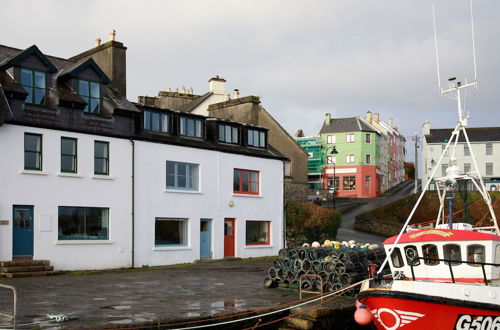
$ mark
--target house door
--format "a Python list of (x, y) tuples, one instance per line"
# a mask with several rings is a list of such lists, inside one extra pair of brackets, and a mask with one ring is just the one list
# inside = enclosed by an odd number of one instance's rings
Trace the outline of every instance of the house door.
[(235, 247), (234, 249), (235, 241), (235, 219), (233, 218), (225, 218), (224, 223), (224, 257), (234, 257), (235, 255)]
[(13, 256), (27, 255), (32, 256), (33, 254), (33, 206), (17, 205), (13, 205)]
[(200, 222), (200, 258), (208, 258), (212, 257), (211, 248), (211, 220), (209, 219), (201, 219)]

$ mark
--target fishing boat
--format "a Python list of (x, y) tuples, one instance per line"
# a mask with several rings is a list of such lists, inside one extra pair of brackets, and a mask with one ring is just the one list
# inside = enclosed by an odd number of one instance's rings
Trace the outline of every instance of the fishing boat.
[[(444, 90), (439, 86), (441, 93), (453, 93), (457, 99), (459, 120), (428, 181), (398, 236), (390, 237), (383, 243), (387, 256), (377, 275), (363, 282), (358, 296), (359, 306), (355, 315), (359, 324), (368, 324), (373, 322), (377, 329), (427, 329), (500, 330), (500, 230), (492, 204), (492, 200), (480, 174), (466, 130), (468, 120), (462, 107), (461, 93), (464, 88), (473, 87), (477, 89), (477, 77), (471, 83), (461, 83), (452, 78), (448, 89)], [(453, 196), (457, 189), (464, 186), (474, 187), (481, 195), (488, 209), (487, 224), (454, 223), (452, 208)], [(425, 230), (422, 225), (408, 225), (428, 188), (432, 180), (436, 184), (440, 206), (435, 222), (425, 224)], [(466, 173), (457, 165), (455, 150), (460, 136), (464, 137), (470, 151), (474, 167), (473, 171)], [(435, 177), (436, 170), (450, 150), (450, 161), (444, 177)], [(383, 276), (382, 270), (387, 263), (390, 268), (390, 276)], [(448, 216), (444, 215), (448, 207)]]

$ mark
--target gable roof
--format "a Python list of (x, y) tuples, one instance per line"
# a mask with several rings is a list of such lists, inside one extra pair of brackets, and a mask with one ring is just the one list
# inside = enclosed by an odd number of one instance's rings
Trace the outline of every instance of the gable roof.
[(92, 58), (89, 58), (89, 59), (81, 63), (77, 63), (71, 67), (64, 73), (63, 73), (61, 77), (65, 76), (76, 77), (78, 76), (80, 72), (81, 72), (87, 68), (92, 68), (101, 78), (102, 83), (107, 84), (111, 82), (111, 81), (107, 76), (95, 62)]
[(0, 65), (0, 70), (2, 70), (12, 66), (20, 66), (21, 62), (30, 56), (34, 55), (40, 59), (46, 66), (49, 73), (56, 73), (57, 69), (47, 57), (40, 51), (36, 45), (33, 45), (28, 48), (20, 52), (5, 59)]
[[(496, 141), (500, 142), (500, 127), (476, 127), (474, 128), (468, 128), (466, 129), (468, 137), (471, 142), (489, 142)], [(453, 129), (445, 128), (447, 129), (430, 129), (430, 134), (426, 135), (425, 136), (427, 143), (446, 143), (450, 139)], [(458, 142), (466, 142), (464, 135), (460, 134)]]
[(329, 125), (324, 122), (319, 134), (331, 133), (342, 132), (346, 132), (361, 131), (372, 132), (379, 133), (375, 129), (368, 124), (361, 120), (357, 117), (351, 117), (349, 118), (332, 118)]
[(208, 92), (203, 95), (198, 97), (193, 101), (189, 103), (186, 104), (179, 109), (179, 111), (184, 112), (191, 112), (195, 110), (198, 106), (206, 100), (212, 95), (213, 95), (213, 92)]

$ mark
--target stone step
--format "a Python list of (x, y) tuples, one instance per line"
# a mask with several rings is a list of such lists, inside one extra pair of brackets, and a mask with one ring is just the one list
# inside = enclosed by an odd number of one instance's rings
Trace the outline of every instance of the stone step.
[(43, 266), (47, 266), (51, 265), (49, 260), (14, 260), (12, 261), (0, 261), (0, 267), (6, 267), (27, 266), (37, 266), (41, 265)]
[(38, 271), (34, 272), (20, 272), (8, 273), (0, 272), (0, 277), (13, 278), (26, 277), (43, 276), (47, 276), (54, 275), (57, 273), (54, 271)]
[(28, 272), (49, 271), (53, 271), (53, 266), (45, 265), (28, 265), (24, 266), (10, 266), (0, 267), (0, 272), (5, 273), (9, 273)]
[(306, 318), (295, 316), (287, 318), (285, 320), (286, 325), (295, 329), (304, 330), (310, 330), (315, 328), (314, 323), (313, 321)]

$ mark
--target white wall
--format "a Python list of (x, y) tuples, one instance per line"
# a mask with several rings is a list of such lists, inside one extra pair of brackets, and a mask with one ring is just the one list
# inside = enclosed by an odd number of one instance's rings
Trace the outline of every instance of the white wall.
[[(200, 258), (200, 218), (212, 219), (212, 251), (214, 259), (224, 258), (224, 218), (236, 218), (235, 257), (249, 257), (275, 255), (283, 245), (283, 163), (279, 160), (267, 159), (178, 146), (136, 141), (135, 182), (136, 191), (135, 204), (135, 266), (149, 265), (151, 266), (191, 262)], [(181, 247), (155, 247), (155, 217), (178, 218), (189, 218), (188, 245)], [(200, 192), (166, 190), (166, 160), (199, 164)], [(233, 194), (233, 168), (240, 168), (260, 171), (260, 196), (243, 196)], [(271, 242), (270, 246), (250, 247), (245, 246), (245, 220), (260, 220), (271, 221)]]
[[(125, 139), (120, 139), (61, 131), (4, 124), (0, 129), (0, 215), (0, 220), (9, 220), (9, 225), (0, 225), (0, 260), (12, 260), (12, 205), (34, 205), (34, 259), (48, 259), (57, 270), (120, 268), (131, 266), (131, 142)], [(105, 241), (58, 241), (58, 206), (71, 206), (104, 207), (109, 208), (109, 240)], [(24, 171), (24, 132), (43, 134), (43, 169), (40, 174), (33, 171)], [(60, 148), (62, 136), (78, 139), (78, 173), (71, 176), (60, 174)], [(108, 141), (110, 148), (110, 175), (106, 178), (94, 177), (94, 140)], [(40, 219), (44, 221), (42, 229)]]

